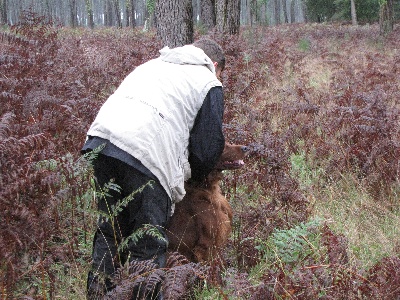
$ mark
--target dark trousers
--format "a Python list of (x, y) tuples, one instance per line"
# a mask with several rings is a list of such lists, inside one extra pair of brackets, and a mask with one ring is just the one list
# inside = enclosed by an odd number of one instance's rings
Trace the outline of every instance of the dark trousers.
[[(96, 181), (96, 187), (99, 193), (104, 190), (105, 185), (112, 182), (120, 187), (120, 193), (110, 188), (104, 197), (98, 197), (98, 209), (108, 215), (119, 201), (132, 194), (134, 196), (123, 209), (113, 220), (100, 215), (94, 239), (92, 257), (93, 261), (92, 270), (88, 277), (88, 287), (95, 273), (100, 273), (111, 277), (118, 267), (125, 263), (128, 256), (130, 261), (139, 260), (152, 260), (161, 268), (165, 267), (166, 260), (167, 240), (165, 229), (171, 210), (171, 201), (164, 189), (158, 182), (154, 182), (140, 191), (151, 179), (131, 166), (119, 160), (100, 154), (94, 162), (94, 174)], [(130, 241), (125, 251), (118, 253), (117, 249), (123, 239), (128, 237), (137, 230), (143, 230), (144, 224), (150, 224), (157, 227), (158, 231), (165, 240), (147, 235), (135, 242)]]

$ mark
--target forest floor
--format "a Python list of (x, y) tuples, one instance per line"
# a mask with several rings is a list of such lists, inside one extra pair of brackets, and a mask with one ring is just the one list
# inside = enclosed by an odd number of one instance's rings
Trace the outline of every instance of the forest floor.
[[(225, 36), (212, 32), (207, 35), (220, 43), (226, 52), (227, 66), (222, 77), (225, 94), (224, 131), (228, 142), (249, 145), (250, 153), (243, 169), (226, 173), (222, 187), (234, 210), (234, 229), (227, 247), (206, 271), (200, 265), (188, 265), (184, 275), (200, 281), (200, 285), (187, 285), (182, 291), (182, 282), (169, 282), (170, 300), (189, 293), (198, 299), (398, 299), (400, 295), (400, 162), (400, 31), (399, 25), (388, 37), (379, 36), (379, 25), (355, 26), (332, 24), (294, 24), (274, 27), (243, 27), (239, 36)], [(0, 109), (0, 219), (1, 299), (85, 299), (86, 273), (90, 266), (91, 245), (97, 217), (91, 168), (80, 155), (86, 132), (102, 104), (134, 67), (158, 55), (161, 44), (152, 31), (110, 28), (88, 29), (68, 29), (42, 25), (34, 18), (30, 24), (0, 31), (0, 72), (1, 76)], [(203, 36), (197, 31), (196, 38)]]

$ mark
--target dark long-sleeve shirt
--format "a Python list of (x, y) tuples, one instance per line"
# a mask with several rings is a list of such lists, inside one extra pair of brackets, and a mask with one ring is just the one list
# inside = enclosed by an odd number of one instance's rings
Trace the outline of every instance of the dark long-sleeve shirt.
[(191, 166), (191, 178), (194, 180), (202, 180), (213, 169), (222, 153), (224, 147), (225, 141), (222, 129), (224, 107), (223, 98), (223, 91), (221, 87), (215, 87), (209, 91), (197, 116), (193, 127), (190, 134), (189, 149), (189, 162)]

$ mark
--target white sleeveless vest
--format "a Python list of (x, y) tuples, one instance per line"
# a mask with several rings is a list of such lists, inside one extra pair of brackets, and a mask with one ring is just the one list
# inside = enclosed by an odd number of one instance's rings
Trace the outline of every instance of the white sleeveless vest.
[(188, 151), (189, 135), (192, 128), (197, 114), (209, 90), (213, 87), (223, 85), (216, 77), (213, 63), (202, 50), (191, 45), (170, 49), (166, 47), (160, 51), (161, 56), (137, 67), (122, 83), (103, 105), (87, 134), (91, 136), (97, 136), (108, 140), (113, 144), (135, 157), (157, 177), (171, 199), (173, 204), (181, 200), (185, 196), (184, 181), (190, 178), (190, 167), (188, 161)]

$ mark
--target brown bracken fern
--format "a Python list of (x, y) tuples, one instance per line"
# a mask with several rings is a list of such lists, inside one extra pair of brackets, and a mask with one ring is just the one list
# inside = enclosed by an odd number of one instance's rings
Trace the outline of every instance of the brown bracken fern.
[[(209, 37), (216, 39), (226, 51), (227, 64), (222, 76), (225, 99), (224, 131), (228, 142), (247, 145), (251, 148), (244, 170), (224, 176), (223, 190), (234, 206), (234, 232), (226, 250), (211, 267), (193, 264), (172, 253), (166, 268), (157, 270), (149, 261), (121, 268), (115, 280), (116, 289), (104, 297), (124, 300), (139, 284), (144, 294), (154, 290), (154, 286), (161, 282), (166, 299), (186, 299), (205, 286), (214, 288), (221, 299), (394, 299), (400, 298), (398, 254), (373, 263), (369, 270), (359, 269), (357, 262), (350, 262), (346, 237), (331, 230), (328, 222), (312, 230), (319, 239), (318, 250), (297, 263), (283, 264), (276, 260), (268, 260), (268, 266), (255, 281), (249, 279), (254, 268), (266, 263), (261, 241), (269, 241), (277, 230), (284, 233), (307, 221), (310, 215), (309, 189), (324, 189), (347, 174), (365, 188), (375, 201), (384, 202), (398, 191), (400, 146), (398, 84), (400, 56), (394, 49), (400, 49), (398, 30), (381, 43), (391, 51), (386, 54), (375, 37), (379, 32), (376, 26), (292, 25), (263, 28), (245, 28), (240, 35), (232, 37), (209, 31)], [(44, 18), (27, 12), (22, 23), (0, 32), (0, 299), (13, 299), (27, 297), (38, 299), (56, 299), (66, 289), (70, 297), (83, 298), (72, 285), (66, 288), (61, 279), (75, 269), (84, 270), (90, 265), (90, 254), (81, 248), (89, 244), (95, 219), (90, 167), (79, 156), (87, 130), (102, 104), (128, 73), (141, 63), (157, 56), (161, 45), (153, 33), (129, 29), (67, 30), (45, 22)], [(301, 155), (316, 168), (323, 170), (312, 186), (304, 187), (292, 171), (291, 159), (293, 155)], [(299, 41), (305, 40), (308, 48), (299, 49)], [(376, 46), (363, 49), (359, 46), (372, 44)], [(313, 72), (320, 70), (317, 77), (312, 77)]]

